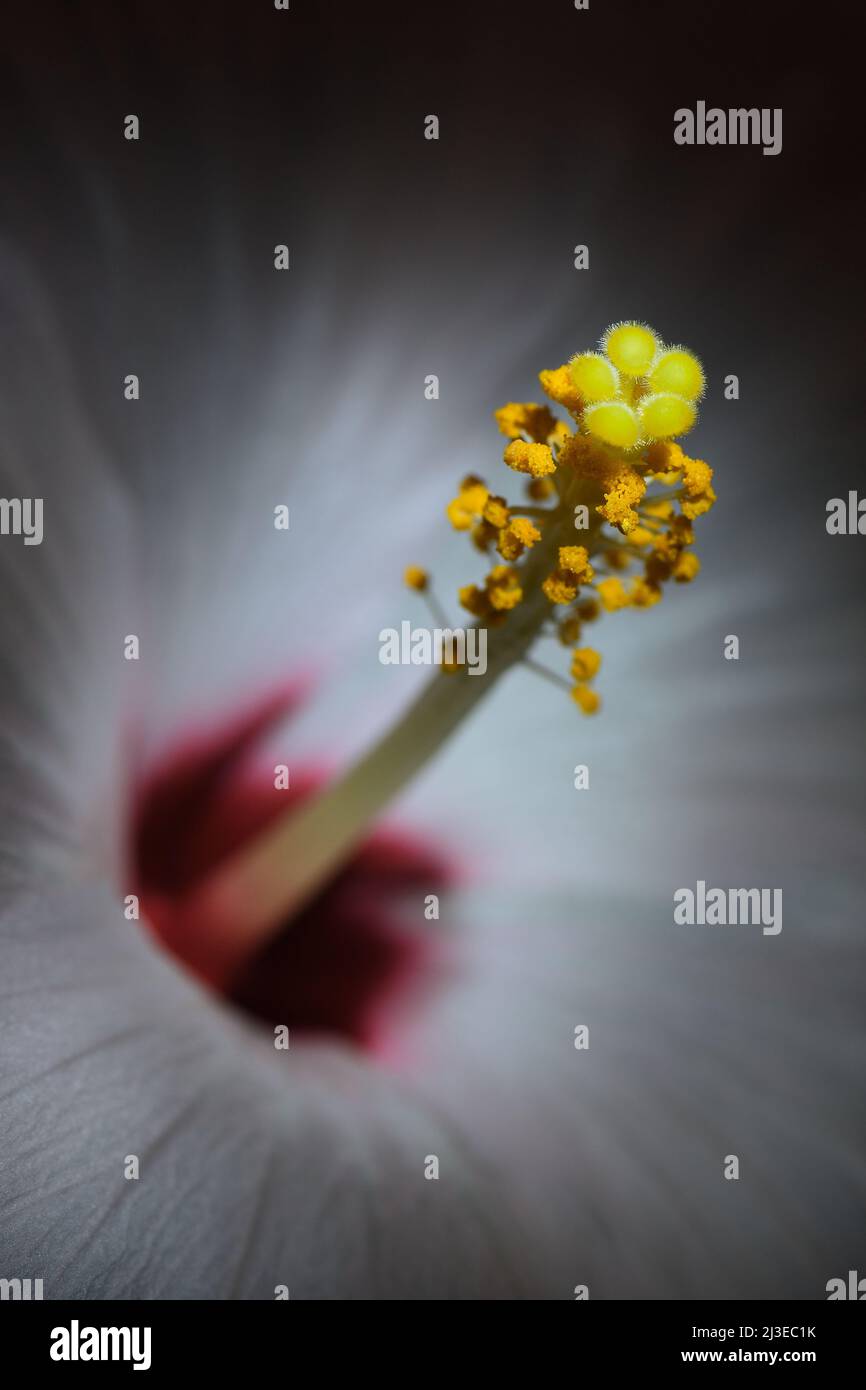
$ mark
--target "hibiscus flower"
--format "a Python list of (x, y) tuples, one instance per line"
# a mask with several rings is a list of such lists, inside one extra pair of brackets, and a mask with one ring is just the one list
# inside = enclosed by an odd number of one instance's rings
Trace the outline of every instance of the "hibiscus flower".
[[(296, 209), (271, 165), (256, 175), (249, 132), (272, 124), (253, 60), (243, 100), (228, 97), (185, 161), (180, 119), (124, 147), (122, 65), (108, 63), (94, 108), (84, 78), (41, 149), (69, 155), (33, 184), (19, 171), (0, 258), (2, 496), (44, 499), (44, 541), (0, 537), (3, 594), (0, 842), (0, 1277), (43, 1278), (46, 1298), (822, 1298), (826, 1280), (856, 1265), (865, 1185), (855, 1104), (865, 1039), (855, 1000), (859, 726), (848, 640), (858, 626), (823, 622), (831, 598), (853, 590), (831, 563), (803, 565), (806, 523), (768, 445), (790, 405), (790, 379), (779, 369), (739, 434), (716, 403), (705, 406), (701, 443), (727, 484), (710, 524), (700, 585), (675, 584), (657, 612), (652, 579), (633, 591), (630, 611), (610, 613), (602, 672), (583, 644), (567, 660), (579, 709), (564, 692), (517, 667), (306, 883), (308, 863), (282, 857), (283, 880), (306, 879), (303, 900), (242, 946), (227, 972), (211, 956), (210, 918), (188, 911), (225, 867), (280, 825), (291, 825), (380, 743), (429, 676), (377, 660), (380, 630), (416, 616), (398, 579), (406, 565), (431, 567), (438, 597), (456, 622), (458, 592), (473, 605), (514, 596), (444, 530), (448, 487), (477, 473), (504, 471), (491, 414), (590, 340), (539, 270), (537, 216), (484, 212), (460, 188), (437, 218), (436, 275), (419, 283), (419, 239), (429, 230), (408, 204), (396, 238), (345, 216), (369, 196), (369, 168), (343, 130), (326, 141), (316, 168), (338, 168), (319, 196)], [(673, 922), (673, 892), (698, 879), (783, 885), (785, 929), (778, 936)], [(458, 491), (459, 521), (493, 526), (507, 567), (540, 553), (532, 515), (525, 527), (477, 505), (477, 482)], [(743, 341), (726, 337), (725, 308), (649, 302), (710, 344), (707, 371)], [(590, 558), (570, 552), (539, 576), (550, 604), (580, 604)], [(622, 536), (633, 526), (639, 488), (626, 468), (600, 501)], [(188, 72), (156, 66), (169, 111), (183, 113)], [(503, 299), (503, 267), (520, 248), (531, 268)], [(272, 247), (287, 236), (306, 258), (275, 271)], [(738, 632), (760, 658), (726, 662), (723, 641)], [(823, 430), (803, 426), (794, 463), (815, 457)], [(758, 380), (776, 337), (740, 354)], [(511, 471), (528, 473), (535, 459), (522, 428)], [(648, 264), (665, 260), (657, 226), (642, 230)], [(692, 470), (696, 506), (708, 500), (706, 475)], [(600, 327), (620, 306), (580, 310)], [(435, 370), (444, 384), (436, 403), (422, 383)], [(595, 414), (607, 435), (630, 416)], [(274, 507), (291, 513), (287, 532), (273, 527)], [(786, 530), (768, 565), (772, 527)], [(578, 791), (575, 769), (585, 766), (590, 788)]]

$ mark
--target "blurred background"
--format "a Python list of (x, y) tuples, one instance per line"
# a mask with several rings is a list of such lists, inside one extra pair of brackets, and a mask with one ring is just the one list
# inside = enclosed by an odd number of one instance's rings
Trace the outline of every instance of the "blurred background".
[[(644, 1067), (662, 1099), (611, 1123), (610, 1149), (682, 1149), (684, 1165), (703, 1123), (719, 1123), (717, 1153), (760, 1152), (763, 1186), (732, 1216), (723, 1191), (707, 1228), (742, 1242), (704, 1285), (674, 1259), (653, 1285), (672, 1236), (663, 1216), (638, 1241), (644, 1256), (604, 1267), (604, 1296), (823, 1296), (824, 1281), (863, 1261), (861, 1097), (864, 854), (864, 538), (827, 536), (826, 501), (861, 486), (862, 370), (862, 101), (844, 7), (829, 3), (800, 20), (787, 4), (533, 3), (323, 5), (95, 3), (45, 4), (5, 19), (1, 107), (4, 272), (47, 359), (63, 358), (62, 388), (24, 353), (15, 394), (53, 422), (35, 452), (7, 449), (12, 474), (39, 480), (48, 516), (116, 505), (115, 540), (133, 574), (119, 625), (142, 634), (149, 665), (125, 715), (142, 765), (178, 730), (198, 727), (277, 679), (313, 672), (317, 693), (273, 748), (340, 768), (365, 748), (425, 680), (423, 671), (379, 665), (379, 629), (427, 617), (400, 579), (409, 562), (431, 569), (438, 597), (457, 621), (456, 588), (483, 575), (485, 560), (447, 526), (443, 509), (467, 471), (509, 491), (493, 411), (507, 401), (541, 399), (537, 373), (594, 344), (609, 322), (636, 317), (701, 355), (710, 385), (688, 450), (714, 466), (718, 504), (696, 527), (702, 574), (651, 611), (608, 615), (592, 633), (603, 655), (600, 716), (582, 720), (567, 697), (525, 671), (511, 673), (393, 809), (395, 817), (470, 871), (475, 917), (543, 917), (555, 935), (587, 931), (574, 948), (574, 981), (597, 978), (599, 1032), (617, 1059), (598, 1093), (612, 1115), (625, 1070)], [(783, 888), (783, 933), (673, 928), (672, 893), (703, 878), (711, 885)], [(701, 100), (709, 106), (783, 108), (783, 149), (675, 146), (673, 111)], [(84, 606), (105, 600), (98, 552), (82, 543), (63, 562)], [(761, 1215), (778, 1188), (811, 1234), (775, 1246)], [(66, 745), (98, 792), (112, 776), (100, 731)], [(95, 445), (72, 468), (62, 448), (64, 400), (74, 400)], [(544, 1083), (529, 1060), (502, 1053), (501, 1067), (526, 1087)], [(683, 1174), (657, 1200), (675, 1228), (692, 1220), (676, 1190)], [(633, 1185), (617, 1211), (625, 1229), (651, 1206)], [(69, 704), (94, 709), (86, 669), (66, 683)], [(270, 524), (277, 503), (291, 506), (289, 543)], [(591, 794), (574, 792), (574, 764), (590, 765)], [(274, 244), (290, 246), (291, 271), (273, 271)], [(141, 376), (141, 401), (123, 400), (126, 373)], [(564, 1180), (557, 1217), (582, 1199)], [(608, 1141), (598, 1115), (591, 1123), (602, 1165)], [(122, 138), (127, 113), (141, 121), (138, 143)], [(740, 661), (721, 656), (729, 633), (740, 637)], [(423, 139), (426, 115), (439, 116), (440, 140)], [(589, 247), (589, 270), (574, 270), (574, 245)], [(739, 376), (739, 401), (724, 400), (724, 377)], [(423, 396), (428, 373), (440, 377), (439, 401)], [(599, 1241), (629, 1242), (599, 1219)], [(695, 1210), (714, 1204), (696, 1176)], [(564, 651), (537, 652), (565, 670)]]

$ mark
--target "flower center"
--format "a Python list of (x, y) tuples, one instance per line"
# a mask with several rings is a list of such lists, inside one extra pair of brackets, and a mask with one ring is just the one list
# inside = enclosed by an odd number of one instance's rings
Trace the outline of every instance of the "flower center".
[(198, 893), (224, 862), (275, 820), (288, 816), (320, 788), (323, 778), (317, 771), (291, 768), (290, 789), (277, 789), (274, 768), (256, 753), (262, 736), (298, 702), (297, 692), (288, 690), (266, 700), (245, 716), (209, 735), (180, 743), (148, 775), (137, 794), (130, 855), (143, 917), (159, 939), (184, 966), (246, 1012), (273, 1025), (284, 1025), (297, 1034), (330, 1034), (374, 1051), (382, 1046), (399, 1009), (434, 975), (438, 955), (424, 915), (424, 898), (449, 878), (442, 858), (406, 835), (381, 830), (371, 835), (331, 880), (264, 944), (233, 952), (231, 970), (221, 968), (219, 944), (209, 938), (208, 923), (195, 908)]

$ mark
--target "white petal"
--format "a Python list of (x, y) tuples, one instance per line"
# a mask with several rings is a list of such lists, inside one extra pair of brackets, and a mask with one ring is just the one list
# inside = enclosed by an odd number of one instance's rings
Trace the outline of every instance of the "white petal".
[(121, 720), (131, 672), (123, 658), (123, 637), (142, 630), (142, 614), (130, 585), (136, 561), (127, 505), (75, 389), (72, 364), (63, 351), (57, 323), (25, 259), (6, 251), (0, 256), (0, 492), (4, 497), (43, 499), (42, 544), (25, 545), (22, 535), (0, 537), (0, 584), (4, 597), (0, 619), (0, 686), (3, 703), (0, 793), (0, 884), (22, 886), (36, 878), (81, 875), (84, 865), (115, 873), (120, 860), (119, 816), (128, 731)]
[[(3, 1069), (0, 1084), (0, 1165), (4, 1173), (0, 1253), (3, 1269), (45, 1279), (45, 1297), (273, 1298), (276, 1285), (287, 1284), (292, 1297), (357, 1298), (519, 1296), (533, 1287), (533, 1253), (504, 1192), (493, 1186), (481, 1139), (345, 1048), (275, 1049), (267, 1037), (252, 1036), (232, 1015), (208, 1001), (123, 920), (121, 906), (102, 893), (71, 893), (19, 902), (0, 922)], [(140, 1179), (125, 1180), (124, 1163), (131, 1154), (139, 1157)], [(440, 1180), (424, 1179), (427, 1156), (440, 1158)]]

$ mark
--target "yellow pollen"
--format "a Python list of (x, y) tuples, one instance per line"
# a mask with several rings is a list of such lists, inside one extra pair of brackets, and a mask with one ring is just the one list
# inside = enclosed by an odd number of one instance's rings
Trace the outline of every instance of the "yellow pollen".
[(691, 521), (710, 510), (716, 499), (716, 495), (711, 485), (713, 469), (703, 461), (684, 457), (683, 482), (687, 500), (683, 500), (681, 507), (683, 516)]
[(622, 580), (617, 577), (610, 577), (599, 581), (596, 585), (596, 591), (604, 609), (609, 612), (614, 612), (629, 606), (629, 599), (624, 587)]
[(569, 439), (573, 436), (573, 432), (564, 421), (558, 421), (547, 442), (554, 448), (558, 450), (562, 448)]
[(536, 442), (545, 442), (557, 427), (558, 423), (548, 406), (529, 403), (517, 403), (511, 402), (495, 412), (495, 417), (501, 433), (511, 439), (526, 435)]
[(571, 693), (573, 699), (578, 705), (584, 715), (591, 715), (596, 713), (601, 705), (600, 697), (591, 687), (581, 684), (576, 684)]
[(646, 490), (646, 485), (643, 479), (633, 468), (625, 466), (615, 479), (606, 494), (604, 503), (597, 508), (600, 515), (626, 535), (639, 524), (639, 516), (636, 508), (643, 498)]
[(652, 606), (662, 598), (662, 591), (661, 587), (645, 578), (638, 578), (633, 580), (629, 596), (630, 604), (637, 608), (644, 608)]
[(542, 591), (551, 603), (563, 605), (572, 602), (577, 595), (579, 586), (572, 572), (565, 570), (555, 570), (543, 581)]
[(521, 602), (523, 595), (517, 571), (506, 565), (494, 567), (485, 581), (486, 592), (493, 608), (501, 612), (508, 612)]
[(488, 497), (488, 489), (483, 484), (473, 481), (467, 486), (462, 486), (459, 495), (447, 506), (447, 515), (455, 530), (469, 530), (480, 517)]
[(641, 526), (635, 526), (629, 533), (629, 541), (632, 545), (640, 547), (648, 545), (652, 543), (655, 537), (655, 533)]
[(597, 674), (601, 664), (601, 654), (593, 648), (586, 647), (573, 651), (570, 671), (574, 679), (579, 682), (584, 682), (590, 680)]
[(682, 583), (693, 581), (700, 569), (700, 561), (697, 555), (691, 552), (686, 552), (679, 557), (673, 569), (673, 576), (676, 581)]
[(544, 477), (557, 471), (550, 448), (546, 445), (526, 442), (522, 440), (514, 440), (506, 447), (503, 457), (507, 465), (516, 471), (529, 474), (537, 478)]
[(428, 573), (423, 568), (412, 565), (406, 568), (404, 572), (404, 581), (407, 586), (412, 589), (421, 592), (427, 588), (429, 581)]
[(589, 561), (589, 555), (587, 547), (580, 545), (559, 546), (558, 556), (559, 568), (570, 572), (581, 582), (586, 582), (593, 577), (593, 571)]
[(491, 545), (497, 540), (500, 529), (483, 520), (473, 527), (471, 534), (473, 543), (478, 550), (486, 553)]
[(504, 498), (497, 496), (489, 495), (482, 510), (482, 515), (485, 521), (498, 530), (502, 528), (508, 524), (510, 515), (508, 506)]
[(499, 534), (497, 547), (502, 557), (510, 562), (519, 558), (525, 550), (535, 544), (542, 537), (540, 532), (527, 518), (517, 517), (511, 520), (508, 526), (502, 529)]
[(578, 414), (581, 410), (584, 403), (580, 394), (574, 386), (569, 366), (565, 364), (554, 370), (544, 370), (539, 373), (539, 381), (545, 393), (552, 399), (563, 406), (573, 414)]
[[(691, 550), (694, 520), (713, 505), (712, 470), (703, 460), (689, 458), (674, 437), (693, 427), (705, 381), (699, 358), (682, 346), (665, 347), (651, 328), (636, 322), (613, 324), (604, 335), (601, 351), (579, 351), (563, 366), (538, 376), (548, 398), (570, 412), (571, 421), (558, 420), (549, 405), (510, 401), (494, 414), (506, 442), (504, 464), (525, 477), (524, 493), (540, 506), (523, 505), (528, 515), (519, 515), (476, 474), (466, 475), (447, 512), (454, 527), (468, 532), (475, 547), (488, 556), (494, 547), (503, 563), (494, 565), (482, 583), (463, 586), (458, 593), (460, 605), (488, 628), (500, 628), (519, 604), (526, 605), (511, 626), (516, 640), (497, 649), (507, 663), (511, 652), (526, 654), (533, 636), (552, 632), (572, 654), (573, 698), (587, 714), (600, 706), (591, 684), (602, 657), (594, 648), (578, 646), (584, 625), (611, 611), (655, 607), (669, 582), (688, 583), (699, 573), (700, 563)], [(410, 588), (426, 585), (426, 575), (413, 565), (405, 576)], [(546, 623), (540, 595), (561, 611)], [(582, 533), (586, 544), (572, 543)]]

